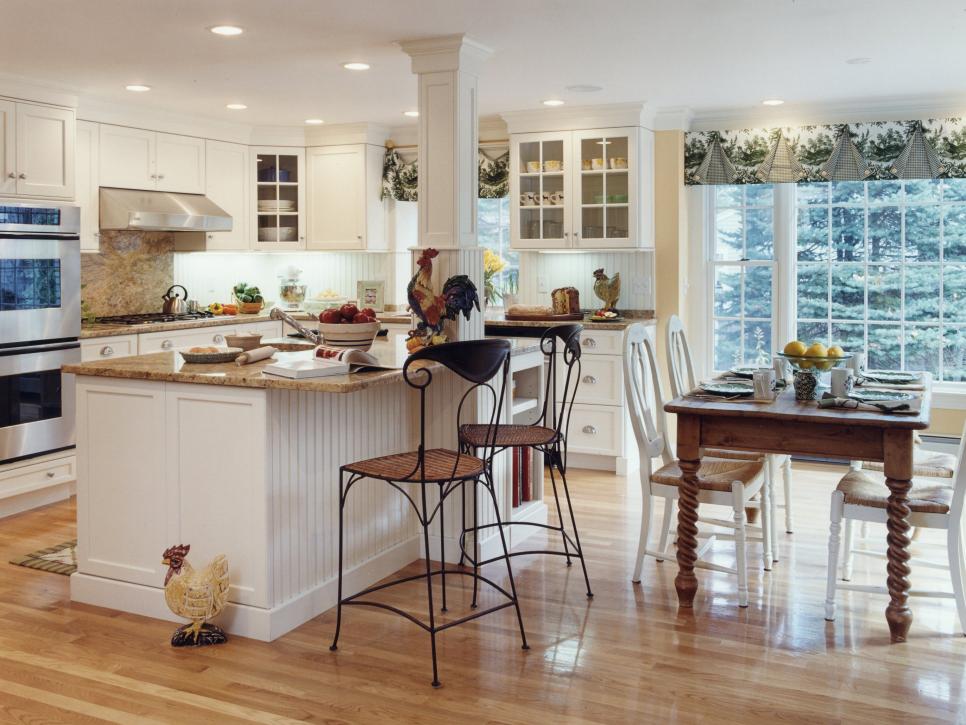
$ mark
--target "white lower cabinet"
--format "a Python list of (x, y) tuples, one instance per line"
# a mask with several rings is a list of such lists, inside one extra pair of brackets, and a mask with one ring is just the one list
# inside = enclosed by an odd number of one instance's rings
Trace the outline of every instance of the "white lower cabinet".
[(623, 457), (623, 426), (624, 412), (622, 408), (574, 403), (567, 442), (568, 452), (607, 456)]
[(186, 347), (212, 345), (225, 345), (225, 335), (236, 334), (237, 330), (234, 326), (217, 326), (198, 329), (139, 334), (138, 353), (143, 355), (148, 353), (175, 350)]
[(101, 360), (177, 349), (198, 345), (226, 345), (226, 336), (239, 333), (246, 334), (259, 334), (266, 339), (280, 338), (283, 334), (283, 323), (279, 321), (265, 320), (254, 322), (243, 321), (233, 325), (218, 325), (184, 330), (164, 331), (127, 335), (117, 335), (81, 339), (82, 361)]
[(87, 338), (81, 340), (81, 356), (82, 362), (97, 360), (103, 360), (129, 356), (138, 354), (138, 335), (122, 335), (97, 338)]
[(72, 494), (76, 477), (76, 463), (73, 449), (15, 462), (10, 464), (0, 465), (0, 518), (65, 499)]

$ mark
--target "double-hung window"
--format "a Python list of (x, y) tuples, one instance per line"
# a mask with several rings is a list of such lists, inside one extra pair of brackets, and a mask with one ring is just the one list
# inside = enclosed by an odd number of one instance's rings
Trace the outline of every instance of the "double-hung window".
[[(928, 370), (940, 381), (966, 381), (966, 179), (939, 180), (840, 182), (775, 186), (763, 185), (707, 187), (705, 219), (709, 229), (712, 328), (706, 331), (713, 349), (713, 368), (720, 371), (738, 363), (756, 364), (764, 361), (759, 341), (764, 338), (767, 354), (788, 342), (771, 333), (781, 329), (807, 343), (840, 344), (845, 350), (866, 352), (869, 368)], [(782, 194), (788, 203), (773, 203)]]

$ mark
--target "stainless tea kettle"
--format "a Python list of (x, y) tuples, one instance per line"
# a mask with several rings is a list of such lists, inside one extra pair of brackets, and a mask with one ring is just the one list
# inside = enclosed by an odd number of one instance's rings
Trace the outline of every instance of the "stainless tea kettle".
[[(162, 313), (167, 314), (184, 314), (188, 312), (187, 297), (187, 291), (182, 285), (172, 285), (162, 297), (163, 301)], [(183, 297), (176, 295), (172, 296), (172, 292), (176, 289), (181, 289), (184, 293)]]

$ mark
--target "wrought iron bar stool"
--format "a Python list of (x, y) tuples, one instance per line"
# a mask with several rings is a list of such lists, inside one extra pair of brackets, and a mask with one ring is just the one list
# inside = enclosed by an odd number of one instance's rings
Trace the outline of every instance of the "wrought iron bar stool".
[[(473, 485), (474, 499), (478, 483), (489, 493), (494, 506), (496, 520), (500, 522), (500, 511), (490, 471), (482, 458), (460, 451), (426, 447), (427, 409), (427, 391), (433, 380), (434, 372), (430, 363), (439, 363), (471, 384), (458, 403), (455, 431), (459, 430), (464, 404), (471, 399), (479, 405), (492, 398), (489, 422), (478, 426), (481, 430), (480, 449), (489, 450), (498, 436), (509, 370), (510, 343), (505, 340), (476, 340), (436, 345), (411, 354), (403, 368), (403, 377), (407, 384), (419, 391), (419, 446), (417, 451), (384, 456), (347, 464), (340, 467), (339, 564), (337, 621), (331, 651), (337, 650), (342, 621), (342, 607), (348, 605), (362, 605), (380, 608), (399, 614), (430, 633), (434, 687), (440, 686), (437, 662), (436, 635), (441, 631), (511, 606), (515, 608), (524, 650), (528, 648), (504, 533), (500, 528), (501, 541), (506, 561), (509, 591), (488, 578), (481, 576), (477, 566), (472, 570), (446, 568), (445, 552), (444, 501), (458, 487)], [(422, 524), (426, 572), (370, 587), (347, 597), (343, 597), (343, 561), (344, 515), (347, 498), (352, 487), (363, 478), (382, 480), (404, 495)], [(505, 602), (441, 624), (436, 622), (432, 580), (439, 575), (442, 587), (442, 611), (446, 611), (446, 575), (470, 576), (474, 579), (473, 598), (474, 610), (479, 582), (487, 583), (506, 598)], [(421, 579), (427, 580), (428, 623), (394, 606), (360, 598), (389, 587)], [(440, 568), (433, 570), (429, 541), (430, 525), (439, 514), (440, 546)], [(438, 501), (434, 506), (427, 500), (427, 488), (438, 487)], [(419, 488), (419, 504), (407, 489)]]
[[(465, 487), (463, 511), (464, 516), (460, 563), (468, 561), (476, 568), (502, 558), (498, 556), (477, 563), (479, 531), (490, 528), (502, 529), (506, 526), (532, 526), (560, 532), (563, 550), (530, 550), (509, 552), (508, 557), (537, 554), (565, 556), (568, 567), (572, 565), (572, 558), (579, 558), (585, 580), (587, 597), (593, 597), (566, 477), (567, 439), (571, 413), (580, 377), (580, 337), (583, 327), (579, 324), (551, 326), (541, 337), (540, 347), (547, 360), (544, 399), (540, 416), (532, 425), (504, 424), (496, 429), (492, 444), (488, 447), (487, 426), (470, 424), (460, 426), (460, 443), (466, 453), (489, 447), (490, 453), (483, 456), (487, 469), (491, 471), (495, 454), (511, 448), (524, 447), (543, 453), (549, 471), (559, 525), (530, 522), (501, 522), (479, 525), (476, 496), (473, 503), (473, 525), (468, 527), (466, 522)], [(567, 530), (557, 486), (556, 473), (560, 477), (573, 536)], [(473, 557), (466, 550), (466, 535), (469, 531), (474, 533)], [(563, 385), (558, 385), (558, 368), (562, 365)], [(475, 586), (472, 606), (476, 607), (476, 591)]]

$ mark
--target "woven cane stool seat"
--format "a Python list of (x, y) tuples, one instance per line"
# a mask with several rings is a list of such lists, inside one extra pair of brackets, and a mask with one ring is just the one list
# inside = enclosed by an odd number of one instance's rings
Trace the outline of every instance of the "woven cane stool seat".
[[(913, 461), (913, 475), (925, 477), (953, 478), (957, 460), (955, 455), (923, 449), (917, 446), (914, 450)], [(884, 463), (875, 461), (863, 461), (862, 468), (866, 470), (880, 472), (884, 471)]]
[(425, 452), (425, 478), (422, 477), (422, 472), (418, 466), (418, 452), (409, 452), (385, 456), (354, 462), (343, 467), (346, 471), (368, 477), (399, 482), (425, 481), (430, 482), (441, 482), (474, 478), (483, 472), (483, 461), (477, 457), (444, 449), (430, 449)]
[[(889, 490), (882, 476), (874, 477), (859, 471), (851, 471), (840, 480), (836, 489), (844, 494), (844, 503), (884, 509), (888, 507)], [(908, 505), (910, 512), (944, 514), (949, 512), (954, 489), (951, 483), (913, 479), (911, 489), (908, 494)]]
[(512, 424), (498, 426), (494, 442), (492, 429), (486, 425), (476, 424), (461, 425), (460, 432), (460, 441), (479, 448), (486, 446), (505, 447), (545, 445), (554, 442), (557, 438), (556, 432), (549, 427)]

